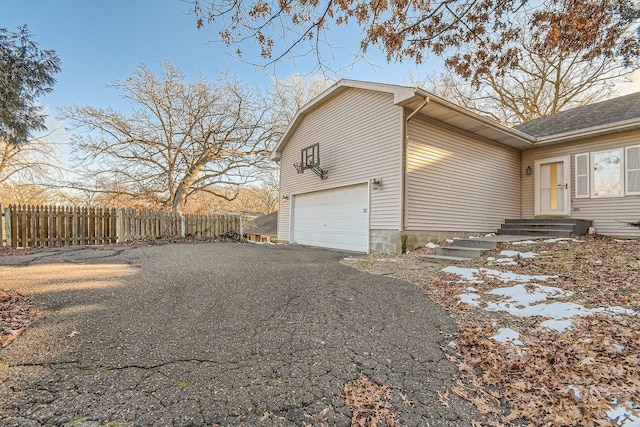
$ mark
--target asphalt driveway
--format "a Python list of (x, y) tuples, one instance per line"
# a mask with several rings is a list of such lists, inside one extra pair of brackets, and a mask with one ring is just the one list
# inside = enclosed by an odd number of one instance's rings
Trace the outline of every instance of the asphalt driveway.
[(0, 352), (0, 426), (58, 425), (90, 426), (105, 425), (310, 425), (349, 426), (352, 412), (342, 397), (344, 385), (362, 374), (391, 390), (391, 403), (400, 425), (469, 425), (471, 419), (479, 419), (475, 409), (449, 392), (448, 408), (438, 400), (452, 387), (451, 376), (457, 369), (446, 359), (440, 347), (448, 341), (441, 333), (455, 333), (455, 323), (415, 285), (391, 278), (366, 274), (339, 264), (345, 253), (293, 246), (266, 246), (227, 243), (118, 247), (91, 247), (39, 250), (32, 255), (0, 258), (0, 288), (12, 288), (29, 295), (43, 315), (19, 338)]

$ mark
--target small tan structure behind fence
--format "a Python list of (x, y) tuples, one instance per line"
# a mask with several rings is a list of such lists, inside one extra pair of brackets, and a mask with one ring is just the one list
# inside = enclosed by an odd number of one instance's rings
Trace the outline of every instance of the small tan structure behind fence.
[(206, 239), (214, 238), (224, 235), (242, 237), (242, 219), (240, 215), (222, 214), (209, 214), (203, 215), (189, 214), (181, 215), (175, 212), (127, 209), (81, 207), (43, 206), (11, 205), (4, 210), (0, 204), (0, 241), (6, 246), (27, 248), (110, 244), (136, 240), (167, 238), (181, 238)]

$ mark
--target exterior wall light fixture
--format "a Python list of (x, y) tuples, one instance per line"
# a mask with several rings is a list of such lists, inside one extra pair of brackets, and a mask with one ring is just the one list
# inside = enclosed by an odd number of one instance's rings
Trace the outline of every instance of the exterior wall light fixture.
[(530, 165), (526, 167), (525, 173), (528, 177), (529, 176), (533, 175), (533, 169)]
[(379, 189), (382, 185), (382, 181), (383, 180), (374, 178), (370, 181), (372, 189)]

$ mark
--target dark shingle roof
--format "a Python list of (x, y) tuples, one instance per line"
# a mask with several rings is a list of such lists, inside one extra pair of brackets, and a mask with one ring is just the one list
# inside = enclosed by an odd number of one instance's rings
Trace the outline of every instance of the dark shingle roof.
[(515, 126), (517, 130), (538, 138), (599, 126), (635, 119), (640, 119), (640, 92), (627, 95), (609, 100), (587, 105), (540, 118)]
[(277, 211), (270, 214), (262, 215), (247, 223), (245, 229), (245, 233), (253, 234), (266, 235), (270, 235), (275, 236), (277, 233), (277, 217), (278, 213)]

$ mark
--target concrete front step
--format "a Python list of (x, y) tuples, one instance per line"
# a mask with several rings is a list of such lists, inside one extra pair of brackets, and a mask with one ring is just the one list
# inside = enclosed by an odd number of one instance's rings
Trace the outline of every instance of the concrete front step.
[(506, 219), (505, 222), (497, 232), (501, 235), (517, 234), (524, 235), (537, 235), (566, 236), (571, 234), (578, 235), (587, 234), (588, 230), (592, 225), (592, 221), (588, 220), (569, 218), (534, 218), (532, 219)]
[(501, 230), (533, 229), (563, 230), (573, 231), (572, 224), (551, 222), (542, 222), (544, 223), (536, 222), (510, 222), (502, 225)]
[(535, 218), (515, 219), (505, 219), (505, 223), (517, 222), (518, 223), (525, 223), (529, 222), (538, 223), (557, 223), (576, 224), (583, 223), (591, 225), (592, 221), (588, 220), (574, 218), (560, 217), (539, 217)]
[(453, 246), (460, 247), (476, 248), (480, 248), (489, 250), (497, 247), (498, 242), (494, 240), (488, 240), (484, 238), (477, 238), (473, 239), (454, 239)]
[[(436, 248), (436, 255), (423, 255), (419, 257), (425, 261), (434, 263), (449, 264), (470, 260), (482, 256), (484, 253), (496, 248), (499, 243), (533, 239), (540, 239), (550, 237), (555, 237), (548, 234), (532, 236), (526, 235), (517, 235), (512, 234), (508, 235), (496, 235), (477, 238), (461, 239), (454, 239), (452, 246)], [(463, 250), (473, 250), (465, 256)]]
[(535, 223), (558, 223), (573, 224), (580, 221), (587, 221), (585, 220), (577, 219), (561, 217), (546, 217), (541, 218), (516, 219), (504, 219), (505, 223), (530, 223), (528, 222)]
[(441, 255), (459, 257), (467, 258), (471, 259), (474, 258), (478, 258), (490, 249), (485, 248), (469, 247), (456, 246), (456, 242), (454, 242), (453, 246), (448, 246), (440, 247), (436, 249), (436, 255)]
[(440, 255), (422, 255), (418, 257), (425, 261), (437, 263), (442, 264), (448, 264), (465, 261), (466, 261), (472, 258), (454, 256)]
[(512, 235), (512, 234), (528, 236), (537, 236), (564, 237), (573, 234), (573, 230), (569, 229), (554, 229), (552, 230), (544, 228), (535, 229), (517, 228), (510, 229), (499, 229), (496, 234), (503, 235)]
[(452, 246), (437, 247), (435, 255), (426, 255), (419, 257), (427, 261), (447, 264), (465, 261), (478, 258), (488, 251), (497, 247), (498, 241), (494, 240), (488, 240), (481, 238), (475, 239), (454, 239)]

